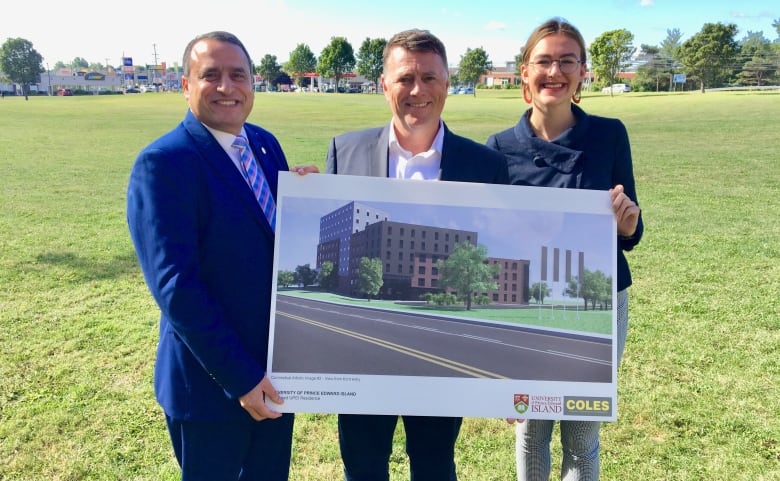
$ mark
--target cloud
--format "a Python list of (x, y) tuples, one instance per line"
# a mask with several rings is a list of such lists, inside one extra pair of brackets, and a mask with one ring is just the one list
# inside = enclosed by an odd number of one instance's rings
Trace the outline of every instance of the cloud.
[(507, 26), (507, 24), (503, 22), (497, 21), (490, 21), (484, 26), (485, 30), (490, 31), (499, 31), (506, 30)]
[(653, 7), (654, 5), (654, 0), (640, 0), (640, 7)]
[(749, 14), (744, 12), (738, 11), (730, 11), (730, 18), (740, 19), (753, 20), (775, 19), (774, 14), (768, 11), (761, 11), (756, 14)]

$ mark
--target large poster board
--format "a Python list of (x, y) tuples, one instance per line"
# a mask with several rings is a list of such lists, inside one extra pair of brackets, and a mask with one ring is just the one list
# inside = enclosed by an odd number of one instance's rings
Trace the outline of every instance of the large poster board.
[[(378, 414), (615, 421), (617, 414), (616, 323), (616, 228), (608, 192), (602, 191), (423, 181), (316, 174), (301, 176), (280, 172), (268, 365), (270, 379), (286, 401), (272, 407), (283, 412)], [(469, 291), (473, 287), (470, 302), (456, 294)], [(375, 295), (368, 294), (381, 282), (381, 288)]]

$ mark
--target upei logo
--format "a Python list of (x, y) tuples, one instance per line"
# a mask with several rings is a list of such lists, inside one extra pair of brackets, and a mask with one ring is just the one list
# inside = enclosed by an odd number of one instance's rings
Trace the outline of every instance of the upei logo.
[(514, 407), (516, 411), (520, 414), (524, 414), (528, 410), (529, 406), (529, 394), (514, 394)]

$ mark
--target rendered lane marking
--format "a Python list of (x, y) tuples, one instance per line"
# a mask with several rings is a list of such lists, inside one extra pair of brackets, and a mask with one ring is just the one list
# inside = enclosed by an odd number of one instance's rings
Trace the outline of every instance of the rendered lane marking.
[(296, 320), (341, 334), (361, 340), (413, 357), (477, 378), (506, 379), (511, 379), (511, 378), (438, 356), (394, 343), (377, 338), (334, 326), (318, 321), (298, 316), (281, 311), (276, 312), (291, 319)]
[[(520, 345), (507, 343), (501, 340), (465, 334), (455, 334), (427, 326), (415, 324), (406, 324), (384, 319), (357, 314), (346, 313), (339, 311), (314, 307), (304, 304), (288, 301), (284, 301), (288, 304), (310, 310), (327, 312), (333, 314), (337, 314), (341, 316), (368, 320), (374, 322), (421, 330), (452, 336), (475, 339), (521, 350), (540, 353), (555, 356), (580, 360), (586, 362), (604, 365), (611, 365), (611, 361), (607, 361), (596, 358), (546, 349), (538, 349)], [(393, 314), (409, 317), (414, 317), (413, 315), (404, 313), (393, 312)], [(544, 337), (556, 337), (546, 334), (535, 334)], [(489, 326), (492, 329), (501, 329), (501, 327)]]

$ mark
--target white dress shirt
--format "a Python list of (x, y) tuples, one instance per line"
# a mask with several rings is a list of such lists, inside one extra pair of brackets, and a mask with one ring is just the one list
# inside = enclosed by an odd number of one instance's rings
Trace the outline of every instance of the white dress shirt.
[(422, 180), (439, 180), (440, 174), (444, 130), (442, 121), (440, 119), (438, 131), (431, 146), (427, 151), (414, 155), (402, 147), (398, 141), (393, 125), (390, 126), (389, 145), (389, 160), (388, 177), (395, 178)]
[[(250, 185), (241, 162), (239, 149), (232, 146), (237, 136), (229, 133), (213, 129), (203, 124), (212, 134), (231, 159), (234, 165), (238, 170), (250, 186)], [(247, 136), (246, 131), (242, 128), (240, 135)], [(258, 168), (262, 168), (257, 160)]]

